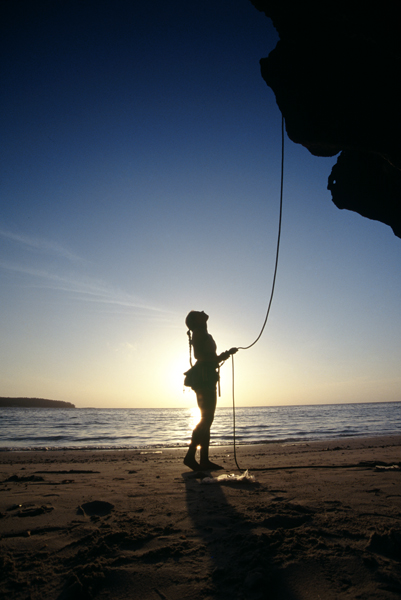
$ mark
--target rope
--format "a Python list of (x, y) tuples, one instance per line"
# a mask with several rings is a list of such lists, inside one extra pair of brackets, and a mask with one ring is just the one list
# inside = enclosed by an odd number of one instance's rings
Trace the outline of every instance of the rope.
[(237, 461), (236, 452), (236, 441), (235, 434), (236, 430), (235, 421), (235, 408), (234, 387), (234, 357), (235, 356), (231, 355), (232, 361), (232, 388), (233, 410), (233, 439), (234, 459), (237, 467), (240, 472), (242, 470), (239, 465)]
[(272, 286), (268, 307), (263, 325), (261, 330), (259, 334), (255, 340), (249, 346), (243, 347), (238, 347), (239, 350), (245, 350), (249, 349), (257, 343), (261, 337), (265, 328), (269, 315), (271, 307), (274, 294), (278, 264), (280, 246), (281, 236), (282, 215), (283, 199), (284, 168), (284, 117), (282, 117), (281, 138), (282, 145), (281, 160), (281, 176), (280, 199), (279, 221), (278, 228), (278, 236), (277, 241), (275, 265)]
[[(281, 175), (280, 198), (279, 218), (275, 265), (271, 292), (265, 319), (260, 332), (255, 340), (249, 345), (245, 347), (238, 347), (238, 350), (247, 350), (254, 346), (260, 339), (264, 331), (269, 315), (274, 295), (278, 264), (281, 236), (282, 215), (283, 199), (284, 169), (284, 150), (285, 128), (284, 118), (282, 115), (281, 138), (281, 144), (282, 148), (281, 153)], [(235, 409), (234, 384), (234, 356), (231, 354), (232, 362), (232, 388), (233, 410), (233, 435), (234, 457), (236, 465), (239, 471), (244, 470), (239, 467), (236, 456)]]

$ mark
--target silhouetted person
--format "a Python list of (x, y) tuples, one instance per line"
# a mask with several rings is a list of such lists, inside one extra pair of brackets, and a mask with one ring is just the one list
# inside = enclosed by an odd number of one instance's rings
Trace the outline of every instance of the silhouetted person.
[[(208, 333), (207, 326), (208, 315), (204, 312), (192, 311), (187, 316), (185, 322), (188, 328), (188, 334), (190, 346), (190, 352), (192, 346), (197, 362), (191, 370), (187, 379), (191, 376), (191, 382), (186, 382), (196, 393), (198, 406), (201, 412), (201, 419), (193, 431), (190, 445), (184, 460), (184, 464), (193, 470), (206, 469), (210, 470), (223, 468), (209, 460), (210, 429), (213, 421), (217, 402), (217, 394), (216, 387), (219, 380), (219, 364), (237, 351), (236, 347), (217, 356), (216, 351), (216, 344), (212, 336)], [(200, 464), (196, 460), (196, 450), (200, 445)]]

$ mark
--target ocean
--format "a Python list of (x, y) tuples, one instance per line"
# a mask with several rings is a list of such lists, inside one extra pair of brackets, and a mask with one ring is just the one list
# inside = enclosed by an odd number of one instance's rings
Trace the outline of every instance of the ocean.
[[(77, 449), (122, 449), (174, 447), (183, 447), (189, 443), (191, 432), (200, 417), (197, 409), (99, 409), (91, 408), (81, 409), (1, 408), (0, 413), (0, 450)], [(335, 439), (349, 437), (401, 434), (401, 402), (385, 403), (375, 403), (295, 406), (238, 407), (235, 412), (237, 444), (247, 444), (281, 442), (294, 442)], [(229, 445), (233, 443), (233, 408), (218, 408), (212, 428), (211, 445)]]

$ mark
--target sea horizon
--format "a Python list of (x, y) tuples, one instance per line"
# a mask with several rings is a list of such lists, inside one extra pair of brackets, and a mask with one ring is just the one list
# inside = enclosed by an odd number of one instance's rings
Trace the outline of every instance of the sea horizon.
[[(0, 412), (0, 450), (77, 449), (129, 449), (185, 447), (189, 442), (192, 430), (200, 418), (198, 408), (96, 408), (92, 407), (75, 409), (33, 408), (4, 408)], [(292, 443), (319, 440), (341, 439), (345, 437), (368, 437), (382, 435), (401, 434), (401, 402), (343, 403), (339, 404), (239, 407), (235, 408), (235, 440), (237, 445), (275, 442)], [(230, 445), (234, 442), (233, 407), (218, 407), (212, 427), (211, 445)]]
[[(251, 408), (249, 409), (261, 408), (298, 407), (327, 406), (360, 405), (358, 404), (401, 404), (401, 400), (388, 400), (379, 401), (374, 401), (344, 402), (314, 403), (292, 404), (276, 404), (254, 405), (235, 405), (235, 410), (240, 408), (244, 409)], [(97, 410), (143, 410), (179, 410), (184, 408), (181, 406), (161, 407), (154, 406), (144, 407), (95, 407), (88, 406), (84, 407), (75, 407), (75, 409), (86, 410), (94, 409)], [(233, 406), (219, 406), (218, 404), (217, 409), (223, 408), (232, 410)], [(184, 407), (189, 408), (191, 407)]]

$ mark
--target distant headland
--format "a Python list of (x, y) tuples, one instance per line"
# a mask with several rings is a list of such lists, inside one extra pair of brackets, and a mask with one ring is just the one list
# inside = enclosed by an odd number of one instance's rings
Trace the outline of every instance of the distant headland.
[(54, 408), (71, 409), (75, 409), (75, 405), (69, 402), (38, 398), (20, 398), (0, 397), (0, 408), (11, 407), (36, 408)]

